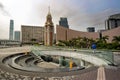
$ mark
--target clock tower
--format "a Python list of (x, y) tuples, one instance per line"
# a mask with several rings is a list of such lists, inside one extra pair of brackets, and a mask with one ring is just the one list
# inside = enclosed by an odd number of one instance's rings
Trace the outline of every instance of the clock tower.
[(46, 17), (46, 22), (44, 28), (44, 45), (48, 46), (52, 46), (53, 45), (53, 41), (54, 31), (54, 26), (52, 21), (52, 17), (50, 11), (50, 6), (49, 9), (48, 13)]

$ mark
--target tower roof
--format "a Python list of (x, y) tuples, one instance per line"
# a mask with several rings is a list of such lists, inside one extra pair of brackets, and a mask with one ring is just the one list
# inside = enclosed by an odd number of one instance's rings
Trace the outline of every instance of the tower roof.
[(46, 17), (46, 21), (45, 26), (53, 26), (52, 17), (50, 11), (50, 5), (48, 8), (48, 13)]
[(120, 19), (120, 13), (112, 15), (108, 18), (113, 19)]
[(47, 18), (52, 18), (50, 11), (50, 5), (48, 8), (48, 13)]

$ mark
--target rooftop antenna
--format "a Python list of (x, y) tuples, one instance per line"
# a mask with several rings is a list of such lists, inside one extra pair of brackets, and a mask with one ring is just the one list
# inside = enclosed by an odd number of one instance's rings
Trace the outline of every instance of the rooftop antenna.
[(49, 4), (48, 11), (50, 14), (50, 6)]
[(48, 5), (48, 11), (50, 15), (50, 6), (51, 2), (50, 4), (51, 0), (49, 0), (48, 3), (49, 7)]

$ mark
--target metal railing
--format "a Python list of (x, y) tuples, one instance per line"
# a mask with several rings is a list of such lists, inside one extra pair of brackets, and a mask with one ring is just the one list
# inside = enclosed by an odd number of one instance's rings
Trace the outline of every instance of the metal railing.
[(65, 51), (76, 52), (76, 53), (88, 55), (94, 56), (102, 59), (106, 61), (107, 61), (108, 64), (114, 64), (114, 56), (112, 52), (110, 51), (104, 51), (96, 50), (94, 53), (93, 50), (86, 50), (76, 49), (70, 48), (72, 49), (68, 48), (54, 47), (38, 46), (32, 46), (31, 50), (32, 50), (33, 53), (37, 56), (42, 55), (46, 55), (41, 51), (62, 51), (60, 50)]

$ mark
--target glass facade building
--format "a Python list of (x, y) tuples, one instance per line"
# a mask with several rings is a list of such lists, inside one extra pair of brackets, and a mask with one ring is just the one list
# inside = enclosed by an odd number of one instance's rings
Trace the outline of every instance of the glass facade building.
[(10, 24), (9, 35), (9, 40), (13, 40), (14, 30), (14, 20), (10, 20)]
[(120, 25), (120, 14), (116, 14), (109, 16), (109, 17), (105, 22), (105, 29), (108, 30), (119, 27)]
[(16, 41), (20, 41), (20, 31), (15, 31), (14, 34), (14, 40)]
[(69, 28), (69, 27), (68, 23), (67, 18), (65, 18), (61, 17), (59, 23), (59, 25), (65, 27), (65, 28)]
[(88, 27), (87, 30), (89, 32), (95, 32), (95, 28), (93, 27)]

